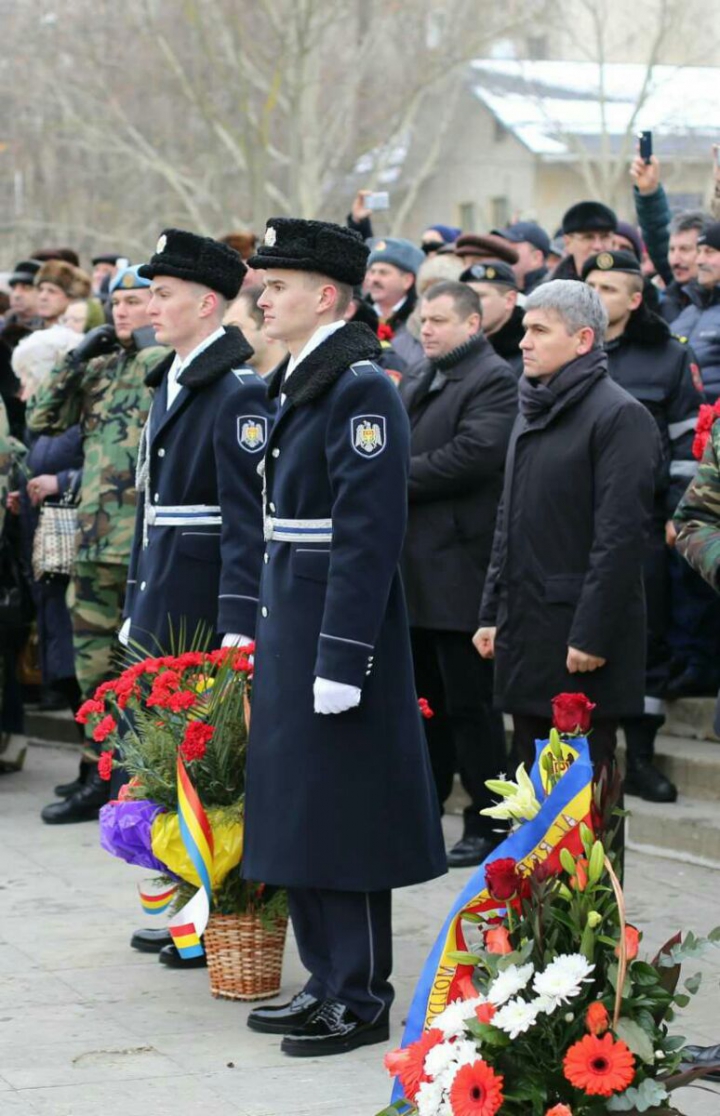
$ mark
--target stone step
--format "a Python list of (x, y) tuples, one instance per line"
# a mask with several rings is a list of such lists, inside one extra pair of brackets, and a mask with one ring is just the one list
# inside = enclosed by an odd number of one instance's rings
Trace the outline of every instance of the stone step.
[[(663, 734), (656, 737), (655, 748), (655, 762), (657, 767), (677, 786), (681, 796), (706, 801), (720, 802), (720, 748), (714, 743), (702, 740), (686, 739)], [(619, 748), (619, 753), (624, 764), (624, 747), (621, 741)]]
[(65, 744), (80, 744), (77, 726), (70, 709), (51, 712), (42, 712), (31, 707), (25, 707), (25, 734), (36, 742), (43, 742), (54, 745)]
[(681, 796), (675, 804), (661, 805), (645, 802), (637, 798), (628, 798), (625, 803), (631, 814), (626, 821), (626, 838), (628, 849), (720, 870), (720, 814), (716, 803)]
[(666, 703), (666, 721), (663, 727), (663, 734), (687, 738), (712, 741), (720, 744), (720, 738), (714, 733), (713, 726), (716, 701), (714, 697), (682, 699)]

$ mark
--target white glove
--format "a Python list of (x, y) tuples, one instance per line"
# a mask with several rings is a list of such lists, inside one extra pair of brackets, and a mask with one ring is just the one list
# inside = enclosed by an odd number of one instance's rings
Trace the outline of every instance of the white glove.
[(358, 706), (361, 699), (361, 690), (357, 687), (322, 678), (316, 677), (314, 684), (314, 712), (320, 714), (337, 714)]
[(129, 647), (131, 624), (131, 618), (127, 616), (118, 634), (119, 642), (125, 647)]
[(221, 647), (225, 648), (228, 647), (240, 647), (245, 646), (253, 642), (251, 638), (243, 635), (227, 633), (223, 638)]

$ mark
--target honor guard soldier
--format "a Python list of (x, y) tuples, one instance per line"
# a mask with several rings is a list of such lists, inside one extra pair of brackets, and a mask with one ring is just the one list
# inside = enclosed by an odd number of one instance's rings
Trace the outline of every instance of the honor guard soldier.
[[(183, 639), (210, 633), (216, 646), (246, 642), (254, 636), (263, 548), (260, 477), (257, 468), (267, 444), (272, 412), (264, 382), (247, 363), (253, 352), (238, 328), (221, 324), (229, 302), (236, 297), (247, 269), (238, 253), (227, 245), (184, 231), (166, 228), (158, 240), (155, 255), (139, 271), (152, 284), (149, 314), (157, 339), (175, 350), (147, 378), (156, 392), (141, 443), (137, 477), (138, 507), (121, 641), (150, 654), (164, 653)], [(160, 951), (161, 962), (176, 967), (194, 967), (205, 958), (182, 960), (167, 931), (141, 930), (134, 933), (131, 944), (144, 952)]]
[(265, 291), (260, 300), (268, 334), (286, 343), (290, 356), (277, 368), (268, 391), (282, 403), (265, 455), (265, 553), (261, 580), (251, 730), (248, 753), (243, 874), (249, 879), (286, 887), (300, 957), (311, 975), (304, 989), (286, 1006), (255, 1009), (248, 1018), (251, 1029), (284, 1035), (282, 1050), (292, 1056), (335, 1054), (387, 1039), (391, 998), (391, 889), (443, 875), (446, 865), (436, 795), (415, 694), (406, 609), (398, 569), (406, 525), (409, 454), (409, 424), (394, 384), (374, 362), (381, 352), (377, 339), (367, 325), (341, 320), (356, 284), (362, 282), (368, 250), (354, 232), (323, 222), (278, 218), (269, 220), (263, 243), (248, 265), (264, 270)]

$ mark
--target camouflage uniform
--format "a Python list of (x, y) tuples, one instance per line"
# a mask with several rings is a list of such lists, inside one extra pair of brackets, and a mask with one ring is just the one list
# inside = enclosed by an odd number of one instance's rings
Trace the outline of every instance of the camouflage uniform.
[(87, 698), (101, 682), (114, 673), (129, 558), (134, 530), (136, 497), (135, 469), (141, 430), (148, 416), (151, 394), (144, 381), (147, 374), (168, 352), (158, 345), (138, 351), (133, 345), (93, 359), (84, 364), (66, 358), (39, 389), (32, 403), (28, 421), (30, 430), (56, 435), (79, 422), (83, 437), (84, 463), (78, 520), (77, 561), (67, 601), (72, 615), (76, 675), (83, 695)]
[(720, 591), (720, 422), (716, 421), (713, 426), (697, 473), (682, 499), (675, 513), (674, 521), (678, 530), (677, 549), (691, 567), (707, 581), (716, 591)]

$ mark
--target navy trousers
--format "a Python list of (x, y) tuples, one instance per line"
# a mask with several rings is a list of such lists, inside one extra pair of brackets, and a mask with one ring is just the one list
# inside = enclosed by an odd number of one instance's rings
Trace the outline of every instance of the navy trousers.
[(387, 1015), (395, 994), (389, 980), (392, 967), (391, 891), (355, 892), (321, 889), (290, 889), (288, 893), (289, 909), (301, 961), (311, 975), (304, 989), (319, 1000), (336, 999), (348, 1007), (365, 1022), (372, 1023)]

